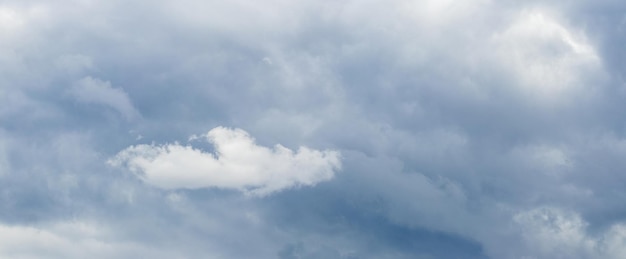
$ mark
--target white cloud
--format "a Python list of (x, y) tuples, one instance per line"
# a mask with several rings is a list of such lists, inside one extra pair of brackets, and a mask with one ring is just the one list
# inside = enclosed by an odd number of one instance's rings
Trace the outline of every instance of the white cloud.
[(131, 242), (124, 242), (111, 240), (112, 234), (108, 229), (89, 222), (74, 221), (76, 222), (60, 222), (47, 226), (16, 226), (0, 224), (0, 257), (5, 258), (133, 258), (140, 257), (163, 258), (172, 258), (174, 254)]
[(16, 28), (20, 26), (24, 23), (18, 12), (12, 9), (5, 7), (0, 7), (0, 28), (3, 32), (7, 30), (11, 30)]
[(619, 223), (614, 224), (603, 232), (593, 234), (587, 231), (588, 223), (578, 214), (574, 212), (553, 207), (540, 207), (521, 212), (514, 216), (514, 221), (520, 228), (526, 250), (527, 256), (534, 256), (531, 258), (623, 258), (624, 247), (626, 244), (626, 225)]
[(504, 31), (495, 35), (494, 39), (496, 43), (496, 52), (504, 66), (511, 69), (512, 76), (520, 82), (523, 88), (533, 96), (553, 101), (555, 97), (567, 92), (574, 90), (584, 81), (588, 72), (598, 73), (601, 69), (599, 59), (593, 46), (588, 42), (583, 34), (565, 26), (546, 11), (535, 10), (521, 12), (520, 16)]
[[(240, 190), (248, 194), (257, 195), (265, 195), (295, 186), (312, 186), (322, 181), (330, 180), (341, 166), (339, 152), (330, 150), (320, 151), (301, 146), (296, 152), (278, 144), (271, 148), (257, 145), (252, 137), (246, 132), (240, 129), (233, 129), (218, 127), (211, 130), (203, 137), (215, 146), (215, 155), (189, 146), (184, 146), (177, 143), (162, 145), (140, 145), (132, 146), (118, 153), (109, 163), (118, 166), (125, 166), (137, 174), (147, 183), (163, 189), (170, 189), (187, 188), (192, 189), (213, 187)], [(193, 135), (190, 140), (196, 139)]]
[(522, 227), (523, 238), (529, 247), (533, 247), (530, 250), (543, 256), (556, 255), (566, 253), (571, 253), (571, 256), (587, 253), (591, 250), (594, 245), (594, 241), (586, 237), (585, 231), (588, 224), (580, 218), (577, 214), (550, 207), (543, 207), (519, 213), (514, 217), (514, 221)]
[(85, 77), (77, 82), (70, 90), (71, 95), (81, 102), (99, 104), (109, 106), (118, 112), (127, 119), (130, 120), (139, 116), (139, 112), (134, 107), (126, 92), (118, 88), (113, 88), (109, 82), (90, 77)]
[(604, 258), (622, 258), (626, 253), (626, 224), (617, 224), (608, 229), (600, 239), (602, 242), (598, 247), (599, 251), (603, 252)]

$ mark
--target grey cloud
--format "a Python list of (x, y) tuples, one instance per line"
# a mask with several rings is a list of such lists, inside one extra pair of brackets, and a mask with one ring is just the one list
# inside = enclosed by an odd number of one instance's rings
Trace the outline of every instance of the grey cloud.
[[(0, 100), (2, 202), (1, 226), (20, 235), (39, 229), (46, 235), (63, 236), (55, 227), (75, 217), (81, 222), (97, 221), (111, 234), (107, 236), (78, 235), (72, 242), (91, 237), (99, 244), (133, 244), (140, 248), (115, 256), (147, 255), (146, 249), (160, 247), (164, 255), (274, 258), (278, 257), (397, 258), (434, 257), (555, 258), (562, 249), (572, 252), (567, 257), (594, 258), (619, 257), (624, 210), (619, 198), (623, 195), (624, 142), (623, 125), (623, 4), (619, 1), (420, 1), (271, 1), (255, 3), (186, 0), (181, 2), (62, 1), (10, 1), (1, 5)], [(315, 150), (332, 149), (342, 153), (342, 173), (310, 188), (288, 190), (260, 199), (249, 199), (229, 190), (209, 189), (173, 191), (153, 188), (119, 169), (106, 166), (105, 161), (130, 146), (154, 146), (158, 143), (173, 143), (221, 125), (246, 129), (261, 147), (280, 143), (292, 151), (303, 145)], [(213, 150), (209, 143), (193, 143), (201, 150)], [(55, 257), (54, 251), (44, 250), (35, 256)], [(70, 249), (55, 256), (83, 255)]]
[(85, 77), (76, 82), (76, 83), (73, 87), (69, 89), (69, 92), (78, 102), (98, 104), (108, 106), (118, 112), (124, 117), (129, 120), (137, 118), (140, 116), (138, 111), (134, 107), (127, 94), (121, 89), (117, 88), (113, 88), (109, 82), (89, 77)]
[[(85, 71), (94, 69), (93, 60), (89, 57), (84, 55), (76, 54), (71, 55), (65, 55), (61, 56), (55, 60), (55, 66), (60, 69), (72, 74), (77, 74)], [(84, 80), (90, 77), (88, 77), (82, 79)]]

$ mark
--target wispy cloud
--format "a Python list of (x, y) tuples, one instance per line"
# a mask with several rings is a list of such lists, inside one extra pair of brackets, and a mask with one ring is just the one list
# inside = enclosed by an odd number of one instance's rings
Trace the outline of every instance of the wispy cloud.
[(131, 120), (140, 117), (139, 112), (134, 107), (130, 99), (125, 91), (119, 88), (112, 87), (110, 82), (90, 77), (86, 77), (77, 81), (73, 87), (69, 89), (69, 93), (79, 102), (90, 104), (95, 104), (107, 106), (113, 109), (126, 119)]

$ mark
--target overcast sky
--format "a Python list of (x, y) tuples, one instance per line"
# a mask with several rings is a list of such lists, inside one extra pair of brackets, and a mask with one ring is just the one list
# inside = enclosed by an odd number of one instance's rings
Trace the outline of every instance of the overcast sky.
[(0, 2), (0, 258), (307, 258), (505, 258), (626, 258), (626, 2), (615, 0), (494, 1), (490, 0), (297, 0), (202, 0), (5, 0)]

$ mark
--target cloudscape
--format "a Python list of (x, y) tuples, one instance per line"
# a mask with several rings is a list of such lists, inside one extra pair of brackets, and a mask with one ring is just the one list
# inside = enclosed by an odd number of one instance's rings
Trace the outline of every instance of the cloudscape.
[(128, 1), (112, 0), (5, 0), (0, 3), (0, 258), (324, 258), (540, 258), (626, 258), (626, 2), (614, 0), (527, 1), (373, 0), (231, 0)]

